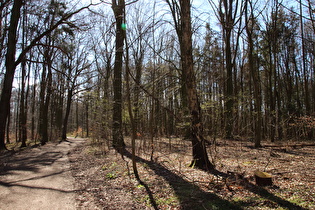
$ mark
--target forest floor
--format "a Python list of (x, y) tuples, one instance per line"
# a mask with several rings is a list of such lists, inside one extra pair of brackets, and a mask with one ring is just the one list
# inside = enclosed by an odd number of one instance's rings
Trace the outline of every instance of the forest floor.
[[(291, 146), (302, 142), (276, 142), (277, 147), (264, 147), (257, 149), (253, 148), (253, 143), (248, 141), (234, 140), (216, 140), (216, 143), (209, 146), (209, 156), (216, 166), (217, 172), (211, 173), (188, 167), (192, 158), (190, 142), (177, 138), (160, 138), (154, 140), (153, 162), (151, 160), (151, 147), (146, 138), (137, 141), (137, 165), (141, 181), (139, 184), (133, 173), (131, 158), (131, 149), (128, 145), (124, 160), (121, 155), (100, 141), (89, 141), (83, 146), (76, 147), (70, 154), (71, 169), (78, 191), (77, 200), (79, 209), (88, 209), (92, 206), (98, 209), (223, 209), (315, 209), (315, 146)], [(255, 185), (254, 174), (255, 169), (271, 173), (273, 177), (273, 186), (267, 187), (259, 187)], [(125, 139), (129, 146), (131, 139)]]
[[(123, 157), (103, 141), (77, 139), (71, 138), (67, 141), (59, 144), (51, 143), (40, 147), (28, 148), (13, 154), (1, 154), (0, 167), (0, 209), (125, 209), (185, 209), (189, 210), (204, 209), (315, 209), (315, 146), (302, 146), (300, 142), (278, 142), (273, 145), (269, 143), (258, 149), (252, 147), (253, 143), (248, 141), (217, 139), (208, 149), (210, 159), (215, 163), (217, 171), (211, 173), (189, 167), (192, 158), (190, 142), (177, 138), (158, 138), (154, 140), (154, 150), (151, 162), (152, 149), (148, 139), (142, 137), (137, 143), (136, 151), (137, 159), (137, 165), (141, 182), (136, 179), (132, 169), (130, 139), (126, 138), (127, 149)], [(267, 187), (257, 187), (253, 175), (255, 170), (265, 171), (273, 175), (273, 186)]]

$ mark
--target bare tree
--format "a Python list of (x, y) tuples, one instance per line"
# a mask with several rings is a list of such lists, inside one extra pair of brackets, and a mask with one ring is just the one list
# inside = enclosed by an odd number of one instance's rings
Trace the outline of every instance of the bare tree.
[(245, 4), (245, 19), (246, 23), (245, 25), (247, 37), (248, 47), (248, 65), (250, 73), (252, 78), (254, 89), (254, 112), (255, 110), (254, 119), (254, 127), (255, 125), (254, 133), (255, 137), (254, 141), (255, 143), (255, 147), (260, 147), (261, 145), (262, 133), (262, 120), (261, 105), (262, 101), (261, 94), (260, 80), (259, 69), (257, 65), (254, 65), (258, 63), (257, 54), (255, 57), (254, 50), (254, 44), (255, 28), (257, 28), (257, 24), (256, 19), (254, 15), (254, 9), (253, 11), (254, 6), (252, 1), (251, 0), (247, 0)]
[(3, 87), (1, 93), (0, 106), (2, 107), (0, 113), (0, 149), (5, 149), (4, 139), (5, 137), (5, 127), (7, 123), (7, 120), (10, 109), (10, 101), (12, 90), (14, 76), (16, 68), (23, 60), (28, 52), (44, 37), (49, 35), (56, 29), (61, 25), (74, 25), (68, 20), (72, 17), (85, 9), (89, 8), (91, 5), (86, 6), (72, 12), (58, 13), (62, 16), (58, 18), (60, 19), (54, 21), (49, 27), (45, 29), (35, 37), (29, 43), (20, 53), (16, 59), (17, 37), (18, 25), (20, 17), (21, 10), (22, 4), (25, 2), (22, 0), (14, 0), (13, 6), (11, 10), (11, 16), (9, 29), (8, 36), (8, 41), (6, 55), (6, 69), (3, 81)]
[[(65, 46), (64, 52), (66, 52), (66, 56), (64, 58), (64, 66), (66, 69), (64, 76), (68, 79), (66, 81), (65, 88), (67, 91), (66, 107), (65, 114), (63, 120), (62, 132), (61, 136), (61, 140), (66, 140), (67, 136), (68, 124), (68, 120), (70, 115), (71, 107), (73, 99), (73, 96), (81, 92), (87, 90), (80, 86), (84, 85), (82, 84), (87, 84), (91, 80), (91, 76), (89, 74), (89, 69), (91, 65), (88, 61), (87, 56), (88, 56), (86, 48), (82, 47), (81, 42), (73, 40), (69, 41), (71, 42)], [(79, 77), (83, 77), (84, 74), (88, 75), (79, 81)], [(82, 40), (81, 38), (76, 40)]]
[(172, 1), (166, 0), (171, 10), (173, 17), (180, 45), (181, 59), (181, 65), (183, 78), (185, 78), (184, 82), (187, 93), (187, 97), (188, 107), (190, 114), (191, 125), (190, 136), (192, 144), (192, 148), (193, 158), (192, 162), (190, 166), (195, 166), (202, 169), (209, 170), (213, 169), (214, 165), (209, 161), (206, 149), (205, 140), (203, 136), (203, 129), (202, 116), (200, 104), (197, 91), (196, 78), (194, 70), (193, 58), (192, 49), (192, 39), (191, 16), (191, 5), (190, 0), (182, 0), (178, 2), (173, 0)]
[(114, 93), (113, 116), (113, 145), (116, 149), (121, 150), (125, 145), (123, 136), (122, 121), (122, 70), (124, 46), (125, 30), (124, 14), (125, 10), (125, 0), (112, 0), (112, 8), (115, 16), (116, 22), (116, 38), (115, 45), (116, 43), (115, 52), (114, 77), (113, 87), (114, 89)]
[(20, 11), (24, 0), (14, 0), (14, 3), (11, 12), (10, 24), (9, 28), (8, 37), (8, 41), (6, 54), (6, 58), (5, 62), (6, 70), (3, 82), (3, 87), (1, 93), (0, 104), (1, 108), (0, 115), (0, 150), (6, 149), (4, 138), (5, 138), (5, 129), (7, 121), (8, 116), (10, 111), (10, 101), (12, 90), (12, 85), (14, 77), (15, 69), (16, 66), (15, 61), (16, 47), (17, 39), (17, 35), (18, 25), (20, 17)]

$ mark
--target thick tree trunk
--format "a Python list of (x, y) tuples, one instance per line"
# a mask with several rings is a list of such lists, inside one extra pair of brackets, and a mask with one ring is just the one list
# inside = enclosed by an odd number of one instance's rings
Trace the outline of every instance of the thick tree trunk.
[[(262, 123), (261, 102), (261, 96), (259, 70), (254, 65), (254, 49), (253, 36), (254, 20), (252, 7), (251, 2), (247, 1), (246, 4), (245, 16), (246, 20), (246, 29), (248, 44), (248, 60), (250, 72), (252, 78), (254, 89), (254, 112), (255, 110), (254, 119), (254, 139), (255, 147), (261, 147), (262, 131)], [(251, 12), (248, 18), (249, 6), (251, 10)]]
[(17, 39), (17, 32), (18, 24), (20, 17), (20, 11), (22, 6), (23, 0), (15, 0), (12, 8), (8, 35), (8, 39), (6, 57), (5, 63), (6, 71), (4, 77), (3, 84), (0, 101), (0, 108), (1, 106), (0, 115), (0, 150), (6, 149), (5, 142), (5, 130), (7, 122), (8, 115), (10, 110), (10, 101), (12, 90), (12, 85), (14, 77), (16, 67), (15, 60), (16, 47)]
[(73, 88), (72, 86), (69, 90), (68, 88), (66, 107), (65, 116), (64, 116), (62, 132), (61, 140), (64, 141), (67, 139), (67, 133), (68, 121), (70, 113), (72, 100), (73, 92)]
[(193, 160), (190, 166), (195, 166), (202, 169), (209, 170), (215, 168), (209, 161), (203, 136), (203, 128), (200, 104), (198, 98), (195, 75), (193, 66), (192, 45), (191, 15), (190, 10), (191, 6), (190, 4), (190, 0), (180, 0), (181, 16), (181, 27), (182, 37), (179, 37), (180, 43), (181, 56), (182, 68), (182, 74), (186, 75), (187, 80), (185, 81), (186, 86), (188, 106), (190, 112), (191, 118), (191, 138), (193, 150)]
[[(48, 141), (48, 117), (49, 107), (51, 95), (52, 74), (51, 69), (51, 60), (49, 54), (49, 49), (46, 49), (45, 55), (45, 59), (46, 61), (43, 68), (40, 95), (40, 107), (39, 112), (40, 110), (39, 121), (39, 135), (40, 141), (42, 145), (46, 144)], [(47, 76), (46, 78), (46, 74), (47, 72)]]
[(7, 120), (6, 131), (7, 135), (6, 136), (6, 143), (9, 144), (10, 142), (10, 134), (9, 136), (10, 128), (11, 114), (10, 112), (9, 112)]
[(116, 45), (115, 50), (116, 50), (115, 54), (114, 75), (113, 88), (114, 86), (114, 94), (113, 117), (113, 147), (119, 150), (123, 149), (125, 145), (123, 136), (122, 121), (122, 72), (123, 52), (125, 32), (122, 26), (123, 22), (123, 18), (125, 6), (125, 0), (119, 0), (116, 3), (116, 0), (112, 0), (112, 9), (113, 9), (116, 21), (116, 39), (115, 43)]

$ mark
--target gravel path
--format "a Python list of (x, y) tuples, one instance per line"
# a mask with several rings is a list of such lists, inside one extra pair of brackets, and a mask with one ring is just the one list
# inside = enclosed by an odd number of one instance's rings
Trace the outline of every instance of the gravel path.
[(71, 149), (85, 141), (84, 139), (76, 138), (69, 138), (68, 140), (59, 144), (51, 143), (41, 147), (28, 149), (12, 156), (0, 156), (0, 209), (12, 209), (16, 210), (23, 209), (33, 210), (38, 209), (43, 209), (47, 210), (52, 209), (56, 210), (59, 209), (65, 210), (76, 209), (74, 179), (71, 174), (68, 154)]

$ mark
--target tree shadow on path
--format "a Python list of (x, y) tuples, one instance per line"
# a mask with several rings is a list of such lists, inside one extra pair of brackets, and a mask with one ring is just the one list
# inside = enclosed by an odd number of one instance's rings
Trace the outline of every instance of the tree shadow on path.
[[(56, 188), (51, 187), (37, 186), (22, 184), (7, 182), (0, 181), (0, 186), (7, 187), (7, 188), (14, 187), (26, 188), (27, 189), (39, 190), (54, 191), (62, 193), (75, 193), (78, 191), (76, 190), (67, 190)], [(52, 176), (57, 174), (52, 174), (54, 175), (49, 175)]]
[[(169, 184), (173, 189), (180, 203), (181, 209), (194, 210), (203, 209), (243, 209), (239, 206), (227, 200), (225, 200), (213, 193), (206, 192), (201, 189), (197, 186), (187, 181), (180, 176), (171, 171), (163, 166), (161, 164), (138, 157), (136, 157), (136, 162), (141, 162), (147, 164), (150, 168), (152, 170), (159, 176), (163, 177)], [(146, 184), (142, 182), (146, 189), (150, 199), (152, 206), (157, 209), (156, 201), (155, 201), (151, 191)], [(124, 149), (123, 155), (131, 159), (133, 155), (128, 151)]]
[(59, 159), (63, 157), (63, 153), (56, 151), (48, 151), (50, 152), (45, 152), (37, 154), (38, 153), (28, 153), (26, 157), (22, 157), (24, 156), (22, 154), (18, 156), (13, 156), (5, 163), (0, 166), (1, 171), (0, 175), (6, 175), (14, 173), (16, 171), (24, 171), (37, 172), (40, 168), (45, 166), (49, 166), (53, 164)]

